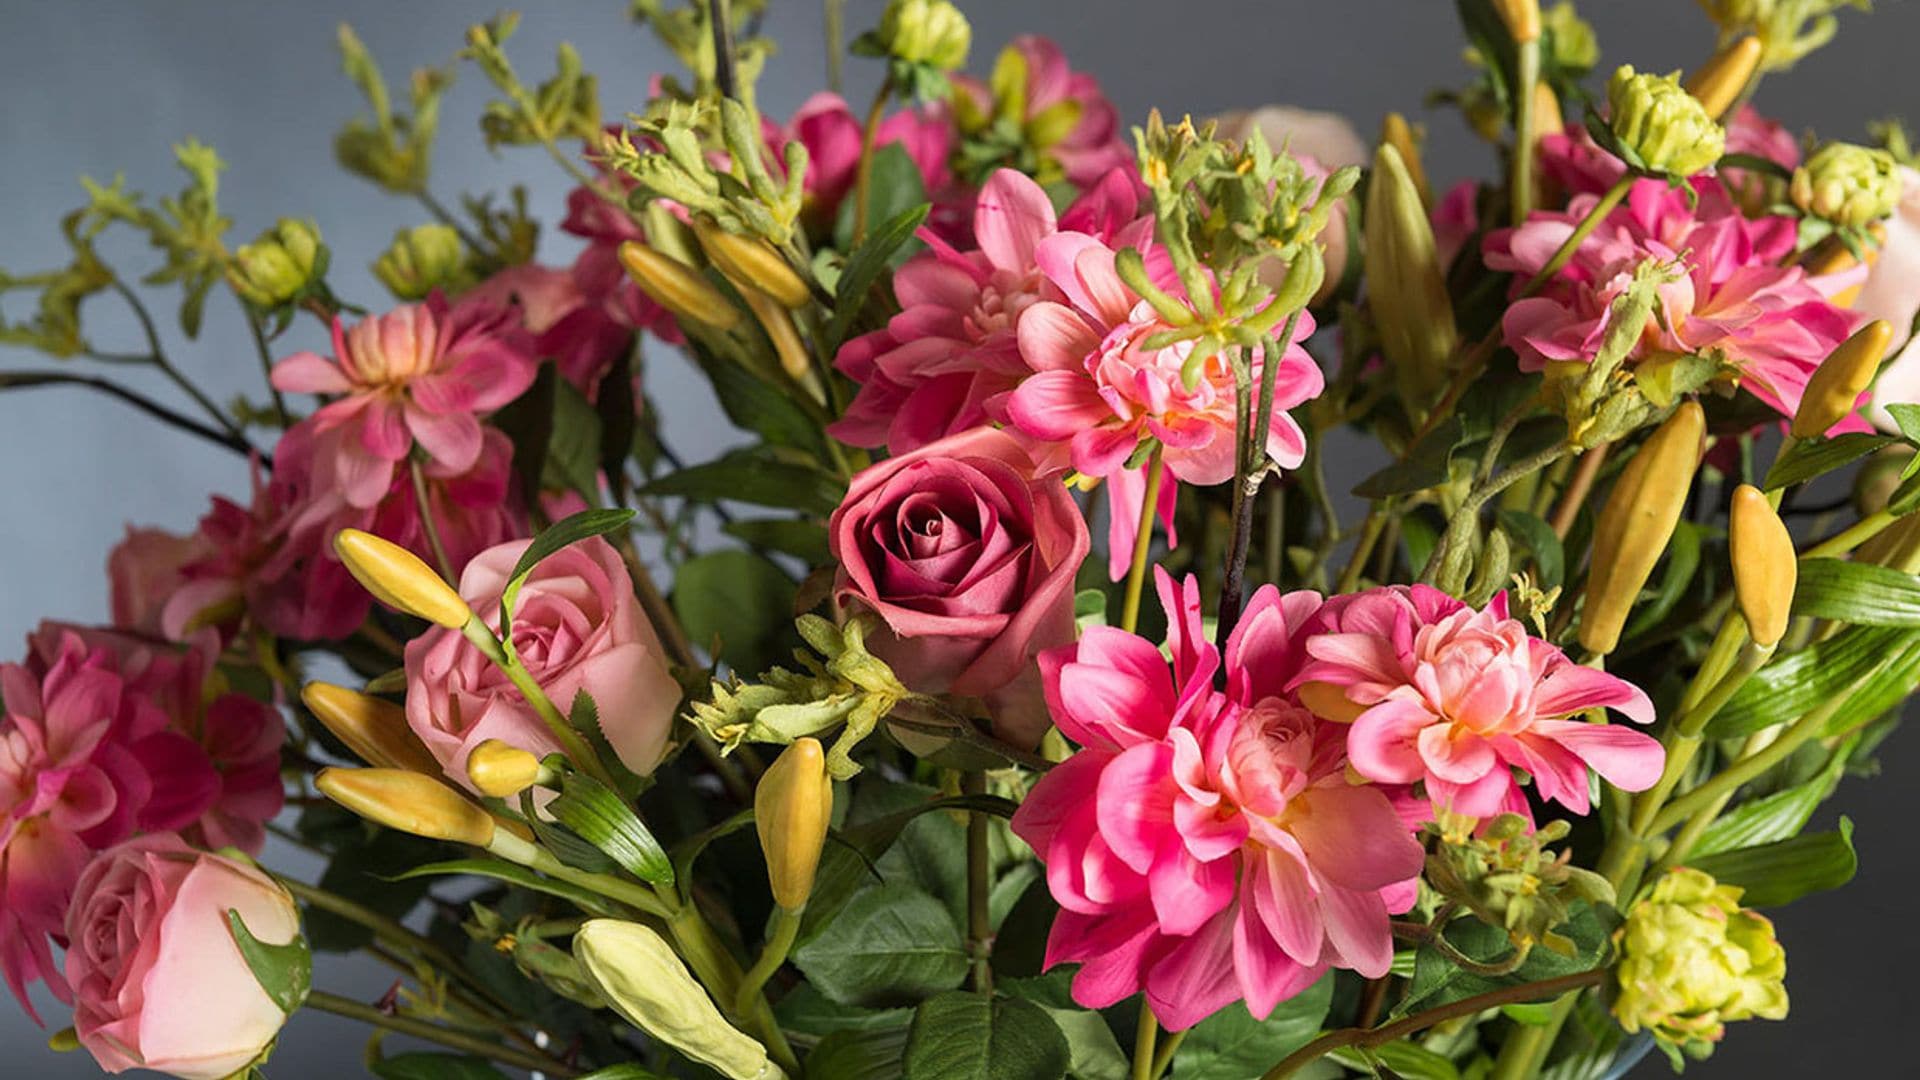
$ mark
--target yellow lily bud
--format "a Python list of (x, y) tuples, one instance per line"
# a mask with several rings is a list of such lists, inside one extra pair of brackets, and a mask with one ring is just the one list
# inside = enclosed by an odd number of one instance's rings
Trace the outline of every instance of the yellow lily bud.
[(1542, 33), (1542, 18), (1538, 0), (1493, 0), (1493, 5), (1515, 43), (1522, 44), (1538, 40)]
[[(1830, 236), (1817, 244), (1801, 256), (1800, 263), (1810, 276), (1820, 276), (1841, 272), (1850, 268), (1860, 261), (1838, 236)], [(1874, 243), (1864, 247), (1865, 262), (1870, 268), (1876, 264), (1884, 241), (1885, 231), (1883, 223), (1875, 222), (1866, 228)], [(1830, 298), (1831, 302), (1840, 307), (1851, 307), (1864, 286), (1864, 281), (1835, 292)]]
[(1811, 376), (1791, 425), (1791, 434), (1797, 438), (1818, 437), (1853, 412), (1861, 394), (1867, 390), (1887, 353), (1892, 338), (1892, 327), (1887, 321), (1875, 319), (1836, 347)]
[(812, 371), (812, 358), (798, 332), (790, 311), (772, 298), (752, 289), (744, 289), (741, 294), (772, 342), (780, 367), (791, 378), (797, 381), (805, 380)]
[(1565, 129), (1564, 115), (1557, 97), (1549, 84), (1543, 81), (1535, 84), (1534, 91), (1534, 107), (1533, 118), (1536, 137), (1562, 134)]
[(333, 545), (335, 551), (352, 574), (368, 592), (389, 606), (451, 629), (462, 628), (473, 615), (465, 600), (421, 559), (403, 547), (364, 531), (348, 528), (335, 533)]
[(488, 796), (505, 799), (515, 797), (539, 781), (542, 770), (540, 759), (534, 754), (496, 739), (486, 739), (470, 752), (466, 765), (468, 776), (478, 790)]
[(1371, 309), (1382, 345), (1404, 399), (1414, 411), (1425, 409), (1446, 377), (1446, 367), (1457, 345), (1458, 333), (1429, 218), (1410, 169), (1395, 146), (1383, 143), (1376, 151), (1366, 205), (1364, 251), (1372, 292)]
[(680, 318), (697, 322), (725, 331), (739, 324), (739, 312), (726, 297), (691, 268), (636, 241), (626, 241), (618, 249), (618, 257), (632, 280), (649, 296)]
[(1721, 49), (1703, 65), (1688, 76), (1684, 83), (1685, 89), (1697, 99), (1712, 118), (1718, 119), (1727, 112), (1745, 89), (1757, 68), (1763, 51), (1762, 43), (1757, 36), (1747, 35)]
[(377, 768), (359, 769), (324, 768), (315, 779), (315, 786), (327, 797), (359, 815), (384, 826), (423, 837), (485, 847), (493, 841), (497, 826), (491, 815), (440, 782), (408, 770)]
[(730, 1025), (667, 942), (657, 933), (643, 924), (599, 917), (588, 921), (573, 936), (573, 954), (584, 972), (616, 1012), (651, 1036), (733, 1080), (783, 1080), (785, 1073), (769, 1060), (764, 1046)]
[(807, 285), (776, 250), (764, 241), (727, 232), (705, 218), (696, 218), (693, 227), (700, 246), (712, 263), (732, 282), (743, 289), (757, 290), (773, 298), (786, 308), (797, 309), (807, 304), (811, 298)]
[(1767, 649), (1777, 644), (1787, 628), (1797, 578), (1798, 558), (1792, 538), (1768, 498), (1754, 486), (1741, 484), (1733, 494), (1730, 515), (1730, 552), (1732, 561), (1736, 599), (1754, 643)]
[(1412, 126), (1403, 115), (1397, 112), (1389, 112), (1383, 121), (1380, 143), (1393, 147), (1398, 154), (1423, 203), (1431, 206), (1431, 192), (1418, 147), (1418, 139)]
[(770, 883), (775, 902), (789, 911), (797, 911), (805, 905), (811, 893), (832, 810), (832, 782), (826, 771), (822, 746), (815, 738), (803, 737), (794, 741), (764, 773), (756, 788), (754, 802), (756, 827), (768, 869)]
[(1688, 400), (1654, 432), (1622, 472), (1596, 522), (1585, 604), (1578, 636), (1583, 646), (1602, 655), (1612, 651), (1640, 592), (1669, 541), (1681, 515), (1699, 458), (1705, 427), (1704, 414), (1697, 402)]
[(404, 711), (399, 705), (338, 685), (318, 681), (306, 683), (301, 692), (302, 701), (313, 715), (357, 756), (371, 766), (414, 771), (429, 776), (438, 776), (442, 771), (440, 765), (409, 727)]
[(48, 1038), (47, 1043), (48, 1048), (57, 1053), (66, 1053), (80, 1049), (81, 1045), (75, 1028), (70, 1026), (54, 1033)]

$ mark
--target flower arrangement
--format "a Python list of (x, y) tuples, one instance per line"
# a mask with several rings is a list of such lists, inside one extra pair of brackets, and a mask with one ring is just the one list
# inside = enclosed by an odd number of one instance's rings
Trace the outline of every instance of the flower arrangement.
[[(343, 66), (369, 105), (334, 141), (342, 167), (423, 209), (371, 266), (392, 299), (337, 293), (320, 227), (293, 215), (235, 245), (211, 147), (181, 145), (186, 187), (162, 200), (89, 180), (63, 268), (0, 276), (32, 305), (0, 338), (64, 363), (0, 369), (0, 388), (91, 387), (251, 462), (252, 491), (218, 496), (191, 535), (134, 527), (111, 555), (112, 624), (45, 623), (0, 673), (0, 972), (20, 1004), (111, 1073), (139, 1066), (194, 1080), (264, 1077), (281, 1025), (306, 1008), (369, 1024), (366, 1066), (376, 1077), (875, 1078), (1617, 1077), (1656, 1046), (1680, 1069), (1745, 1019), (1787, 1017), (1786, 954), (1764, 912), (1853, 876), (1852, 827), (1807, 831), (1843, 773), (1866, 764), (1920, 681), (1920, 421), (1913, 151), (1894, 124), (1872, 146), (1794, 138), (1754, 105), (1761, 83), (1833, 37), (1844, 0), (1702, 2), (1717, 35), (1689, 76), (1612, 69), (1570, 2), (1460, 0), (1471, 81), (1447, 95), (1495, 150), (1491, 175), (1433, 190), (1414, 125), (1389, 115), (1372, 149), (1339, 120), (1282, 109), (1126, 127), (1095, 81), (1043, 38), (1019, 37), (980, 65), (966, 18), (949, 0), (894, 0), (849, 49), (883, 73), (864, 114), (826, 91), (782, 121), (755, 101), (770, 51), (749, 0), (632, 5), (686, 66), (612, 123), (573, 51), (532, 83), (508, 56), (514, 16), (472, 27), (460, 54), (498, 93), (479, 120), (489, 146), (540, 148), (575, 184), (559, 219), (578, 255), (546, 266), (524, 193), (441, 202), (429, 169), (451, 68), (422, 68), (400, 92), (344, 27)], [(232, 294), (259, 344), (260, 394), (218, 406), (171, 357), (147, 297), (175, 289), (187, 339), (218, 292)], [(744, 445), (689, 464), (662, 440), (642, 356), (703, 375)], [(377, 1003), (313, 986), (311, 951), (366, 951), (400, 975)], [(114, 354), (88, 336), (98, 300), (133, 306), (147, 351)], [(1366, 437), (1379, 463), (1349, 494), (1328, 481), (1330, 439)], [(159, 265), (136, 282), (95, 248), (109, 230), (149, 239)], [(64, 362), (152, 366), (181, 392), (162, 400)], [(321, 856), (317, 882), (262, 863), (270, 833)]]

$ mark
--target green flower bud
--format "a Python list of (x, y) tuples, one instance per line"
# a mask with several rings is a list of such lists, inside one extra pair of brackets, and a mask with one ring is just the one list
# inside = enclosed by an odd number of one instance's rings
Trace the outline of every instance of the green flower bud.
[(1846, 6), (1869, 11), (1869, 0), (1699, 0), (1700, 6), (1719, 28), (1722, 46), (1744, 34), (1755, 34), (1764, 46), (1761, 63), (1762, 71), (1786, 70), (1806, 55), (1826, 44), (1838, 30), (1835, 12)]
[(1613, 74), (1608, 87), (1611, 132), (1631, 162), (1648, 171), (1682, 177), (1691, 176), (1713, 165), (1724, 152), (1725, 130), (1711, 118), (1704, 106), (1681, 86), (1677, 73), (1664, 76), (1635, 72), (1631, 65), (1623, 65)]
[(1600, 875), (1570, 864), (1570, 851), (1552, 852), (1546, 846), (1564, 839), (1571, 828), (1565, 821), (1553, 821), (1535, 831), (1521, 815), (1506, 813), (1490, 819), (1472, 835), (1464, 834), (1464, 825), (1454, 829), (1428, 826), (1439, 839), (1427, 861), (1427, 881), (1447, 899), (1466, 908), (1485, 923), (1505, 930), (1521, 958), (1537, 944), (1566, 955), (1573, 944), (1554, 930), (1570, 919), (1575, 902), (1612, 903), (1614, 890)]
[(1742, 889), (1722, 884), (1701, 871), (1676, 867), (1628, 910), (1626, 922), (1613, 936), (1622, 957), (1617, 972), (1620, 990), (1612, 1011), (1626, 1032), (1650, 1031), (1678, 1061), (1678, 1052), (1704, 1059), (1724, 1033), (1724, 1023), (1752, 1018), (1783, 1019), (1789, 1012), (1784, 984), (1785, 954), (1768, 919), (1739, 905)]
[(877, 32), (879, 43), (892, 58), (915, 64), (922, 64), (944, 71), (955, 71), (965, 65), (971, 43), (971, 28), (965, 17), (950, 0), (893, 0), (883, 15)]
[(1571, 0), (1564, 1), (1542, 11), (1542, 25), (1551, 44), (1551, 53), (1555, 66), (1568, 71), (1584, 72), (1590, 70), (1598, 61), (1601, 52), (1592, 25), (1579, 16)]
[(454, 292), (472, 283), (458, 233), (451, 226), (435, 223), (399, 230), (389, 248), (371, 265), (374, 275), (401, 300), (420, 300), (436, 288)]
[(244, 299), (259, 308), (275, 308), (296, 298), (325, 273), (326, 256), (317, 226), (313, 222), (282, 218), (275, 227), (262, 233), (254, 242), (239, 246), (226, 270), (230, 286)]
[(1372, 292), (1371, 309), (1382, 346), (1405, 401), (1415, 409), (1425, 409), (1446, 380), (1448, 364), (1458, 342), (1458, 333), (1430, 222), (1412, 173), (1392, 145), (1383, 143), (1376, 151), (1365, 211), (1364, 256)]
[(1794, 172), (1789, 190), (1793, 203), (1806, 213), (1844, 228), (1860, 229), (1893, 213), (1901, 194), (1901, 182), (1892, 153), (1843, 142), (1826, 143)]
[(769, 1060), (764, 1047), (729, 1024), (666, 941), (645, 925), (605, 918), (588, 921), (574, 936), (573, 954), (590, 981), (615, 1010), (646, 1033), (732, 1080), (780, 1080), (786, 1074)]

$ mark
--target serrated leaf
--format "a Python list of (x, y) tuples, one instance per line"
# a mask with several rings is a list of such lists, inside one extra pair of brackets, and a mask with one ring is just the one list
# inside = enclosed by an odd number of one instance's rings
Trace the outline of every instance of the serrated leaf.
[(1129, 1072), (1127, 1058), (1101, 1012), (1084, 1008), (1071, 998), (1071, 973), (1057, 969), (1046, 976), (998, 980), (995, 985), (1008, 995), (1032, 1002), (1045, 1009), (1067, 1040), (1070, 1060), (1068, 1073), (1076, 1080), (1125, 1080)]
[(703, 648), (719, 641), (719, 651), (715, 658), (742, 672), (760, 672), (776, 664), (793, 646), (792, 622), (796, 585), (786, 572), (762, 556), (743, 550), (718, 550), (685, 561), (676, 571), (670, 603), (690, 639)]
[(835, 309), (826, 331), (827, 349), (836, 352), (863, 309), (869, 291), (896, 254), (913, 236), (930, 212), (931, 206), (923, 204), (906, 208), (873, 231), (847, 261), (836, 288)]
[(917, 1007), (906, 1045), (904, 1074), (907, 1080), (1058, 1080), (1065, 1075), (1071, 1061), (1066, 1038), (1044, 1009), (1030, 1002), (1011, 997), (955, 991), (934, 996)]
[(369, 1062), (367, 1068), (378, 1080), (507, 1080), (507, 1076), (484, 1059), (472, 1056), (433, 1052), (409, 1052)]
[(553, 386), (554, 417), (542, 478), (544, 488), (576, 491), (589, 501), (597, 501), (599, 494), (598, 475), (602, 460), (603, 426), (600, 414), (579, 389), (566, 379), (557, 379)]
[(793, 951), (792, 960), (815, 987), (832, 1000), (848, 1005), (887, 1006), (914, 1002), (932, 993), (957, 987), (966, 975), (969, 962), (961, 931), (942, 902), (908, 883), (886, 883), (856, 895), (818, 934)]
[[(1506, 976), (1487, 976), (1465, 971), (1432, 945), (1423, 945), (1417, 954), (1415, 972), (1404, 996), (1392, 1011), (1395, 1016), (1407, 1015), (1497, 989), (1545, 980), (1589, 969), (1604, 955), (1613, 920), (1611, 908), (1602, 910), (1582, 902), (1576, 904), (1573, 916), (1555, 931), (1573, 942), (1576, 954), (1570, 958), (1541, 947), (1533, 948), (1518, 970)], [(1470, 916), (1453, 920), (1446, 928), (1447, 942), (1463, 954), (1481, 963), (1494, 963), (1511, 955), (1513, 947), (1506, 931)]]
[(311, 988), (312, 966), (311, 953), (304, 938), (297, 935), (289, 942), (280, 944), (267, 943), (256, 938), (246, 926), (240, 911), (229, 908), (226, 913), (230, 935), (259, 985), (282, 1011), (289, 1015), (297, 1011), (307, 998)]
[(625, 870), (644, 881), (662, 885), (671, 885), (675, 876), (672, 862), (651, 832), (619, 794), (598, 780), (583, 773), (569, 772), (563, 780), (561, 792), (545, 809), (558, 821), (600, 850)]
[(1710, 736), (1720, 738), (1749, 734), (1797, 718), (1812, 709), (1846, 695), (1853, 686), (1881, 666), (1889, 656), (1902, 654), (1920, 632), (1902, 627), (1854, 626), (1794, 653), (1776, 659), (1756, 673), (1733, 696), (1708, 726)]
[(1920, 627), (1920, 578), (1888, 567), (1828, 558), (1802, 560), (1793, 601), (1793, 614), (1863, 625)]
[(1174, 1056), (1171, 1071), (1172, 1080), (1241, 1080), (1259, 1075), (1316, 1036), (1331, 1006), (1335, 978), (1329, 973), (1294, 997), (1280, 1003), (1264, 1021), (1253, 1018), (1242, 1002), (1229, 1005), (1192, 1028)]
[(1851, 880), (1857, 868), (1857, 857), (1851, 841), (1853, 826), (1850, 818), (1840, 818), (1838, 831), (1807, 835), (1688, 860), (1687, 865), (1713, 876), (1716, 880), (1743, 888), (1742, 905), (1759, 908), (1780, 906), (1806, 895), (1837, 888)]
[[(901, 1080), (909, 1028), (901, 1021), (889, 1026), (873, 1029), (844, 1029), (826, 1035), (806, 1058), (807, 1077), (827, 1080)], [(905, 1020), (910, 1014), (903, 1009), (889, 1013)]]
[(1897, 441), (1896, 437), (1862, 432), (1850, 432), (1826, 439), (1798, 441), (1776, 460), (1765, 477), (1764, 490), (1770, 491), (1802, 483), (1844, 466)]

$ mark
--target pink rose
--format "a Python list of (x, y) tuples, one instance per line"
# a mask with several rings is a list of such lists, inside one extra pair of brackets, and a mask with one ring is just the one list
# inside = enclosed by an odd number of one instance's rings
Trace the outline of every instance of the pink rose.
[(835, 596), (847, 609), (878, 614), (888, 631), (869, 644), (915, 691), (984, 697), (1002, 737), (1032, 746), (1048, 726), (1034, 656), (1073, 639), (1073, 580), (1091, 545), (1086, 526), (1066, 487), (1057, 479), (1037, 478), (1031, 457), (1012, 436), (996, 429), (977, 427), (876, 465), (855, 476), (848, 494), (829, 522), (830, 543), (839, 567)]
[[(513, 646), (532, 676), (564, 713), (584, 690), (596, 703), (603, 732), (622, 763), (636, 773), (649, 773), (663, 755), (682, 692), (664, 664), (661, 644), (634, 597), (631, 579), (619, 554), (604, 539), (592, 538), (567, 547), (539, 563), (518, 594), (512, 625)], [(475, 745), (492, 738), (543, 756), (562, 747), (507, 677), (456, 630), (435, 628), (407, 644), (405, 660), (408, 688), (406, 708), (409, 723), (453, 781), (469, 786), (465, 759)], [(511, 572), (530, 540), (489, 547), (466, 565), (458, 591), (497, 631), (500, 599)]]
[(237, 911), (250, 932), (263, 943), (284, 944), (298, 936), (299, 920), (293, 897), (258, 869), (227, 857), (197, 852), (173, 834), (154, 834), (129, 841), (95, 856), (81, 877), (67, 919), (66, 975), (75, 995), (75, 1027), (80, 1040), (106, 1072), (146, 1067), (189, 1080), (219, 1080), (253, 1062), (273, 1041), (287, 1017), (260, 985), (232, 939), (226, 912)]

